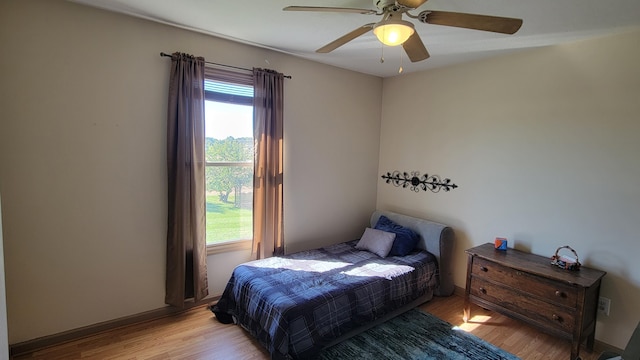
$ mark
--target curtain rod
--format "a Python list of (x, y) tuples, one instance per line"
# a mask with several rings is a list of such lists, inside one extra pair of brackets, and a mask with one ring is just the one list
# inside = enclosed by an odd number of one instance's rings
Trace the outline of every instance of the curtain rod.
[[(205, 61), (206, 64), (209, 64), (221, 66), (231, 68), (248, 71), (252, 72), (252, 69), (249, 69), (235, 66), (217, 63), (213, 62)], [(160, 56), (165, 57), (172, 57), (172, 55), (167, 53), (162, 52), (161, 51)], [(289, 75), (283, 75), (285, 79), (286, 78), (290, 79), (293, 77)]]

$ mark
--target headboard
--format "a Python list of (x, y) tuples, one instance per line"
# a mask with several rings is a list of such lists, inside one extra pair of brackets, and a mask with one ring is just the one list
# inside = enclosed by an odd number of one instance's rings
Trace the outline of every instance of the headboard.
[(454, 286), (452, 264), (453, 249), (455, 238), (455, 234), (452, 228), (448, 226), (428, 220), (413, 217), (388, 211), (376, 210), (371, 217), (371, 227), (373, 228), (382, 214), (400, 225), (410, 228), (420, 235), (420, 239), (417, 246), (430, 252), (437, 258), (439, 269), (439, 276), (440, 284), (434, 293), (438, 296), (450, 296), (454, 290)]

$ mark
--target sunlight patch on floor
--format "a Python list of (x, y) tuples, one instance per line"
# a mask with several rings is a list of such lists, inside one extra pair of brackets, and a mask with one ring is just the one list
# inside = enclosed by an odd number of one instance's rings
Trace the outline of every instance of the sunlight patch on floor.
[(484, 323), (490, 320), (492, 316), (484, 315), (476, 315), (471, 318), (467, 323), (463, 322), (459, 325), (458, 326), (454, 326), (454, 329), (459, 329), (463, 330), (467, 332), (471, 332), (472, 331)]

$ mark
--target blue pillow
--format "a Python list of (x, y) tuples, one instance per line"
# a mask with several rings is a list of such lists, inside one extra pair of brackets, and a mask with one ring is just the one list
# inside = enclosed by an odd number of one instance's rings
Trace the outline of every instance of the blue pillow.
[(418, 243), (419, 235), (410, 229), (402, 226), (394, 222), (382, 214), (375, 225), (375, 229), (397, 234), (396, 236), (388, 256), (404, 256), (412, 252)]

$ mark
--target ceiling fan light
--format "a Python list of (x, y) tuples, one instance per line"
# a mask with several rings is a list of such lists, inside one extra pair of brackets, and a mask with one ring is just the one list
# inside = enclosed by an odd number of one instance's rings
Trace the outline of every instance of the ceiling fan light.
[(373, 30), (379, 41), (388, 46), (395, 46), (403, 44), (415, 32), (414, 25), (410, 22), (402, 20), (389, 20), (378, 23)]

